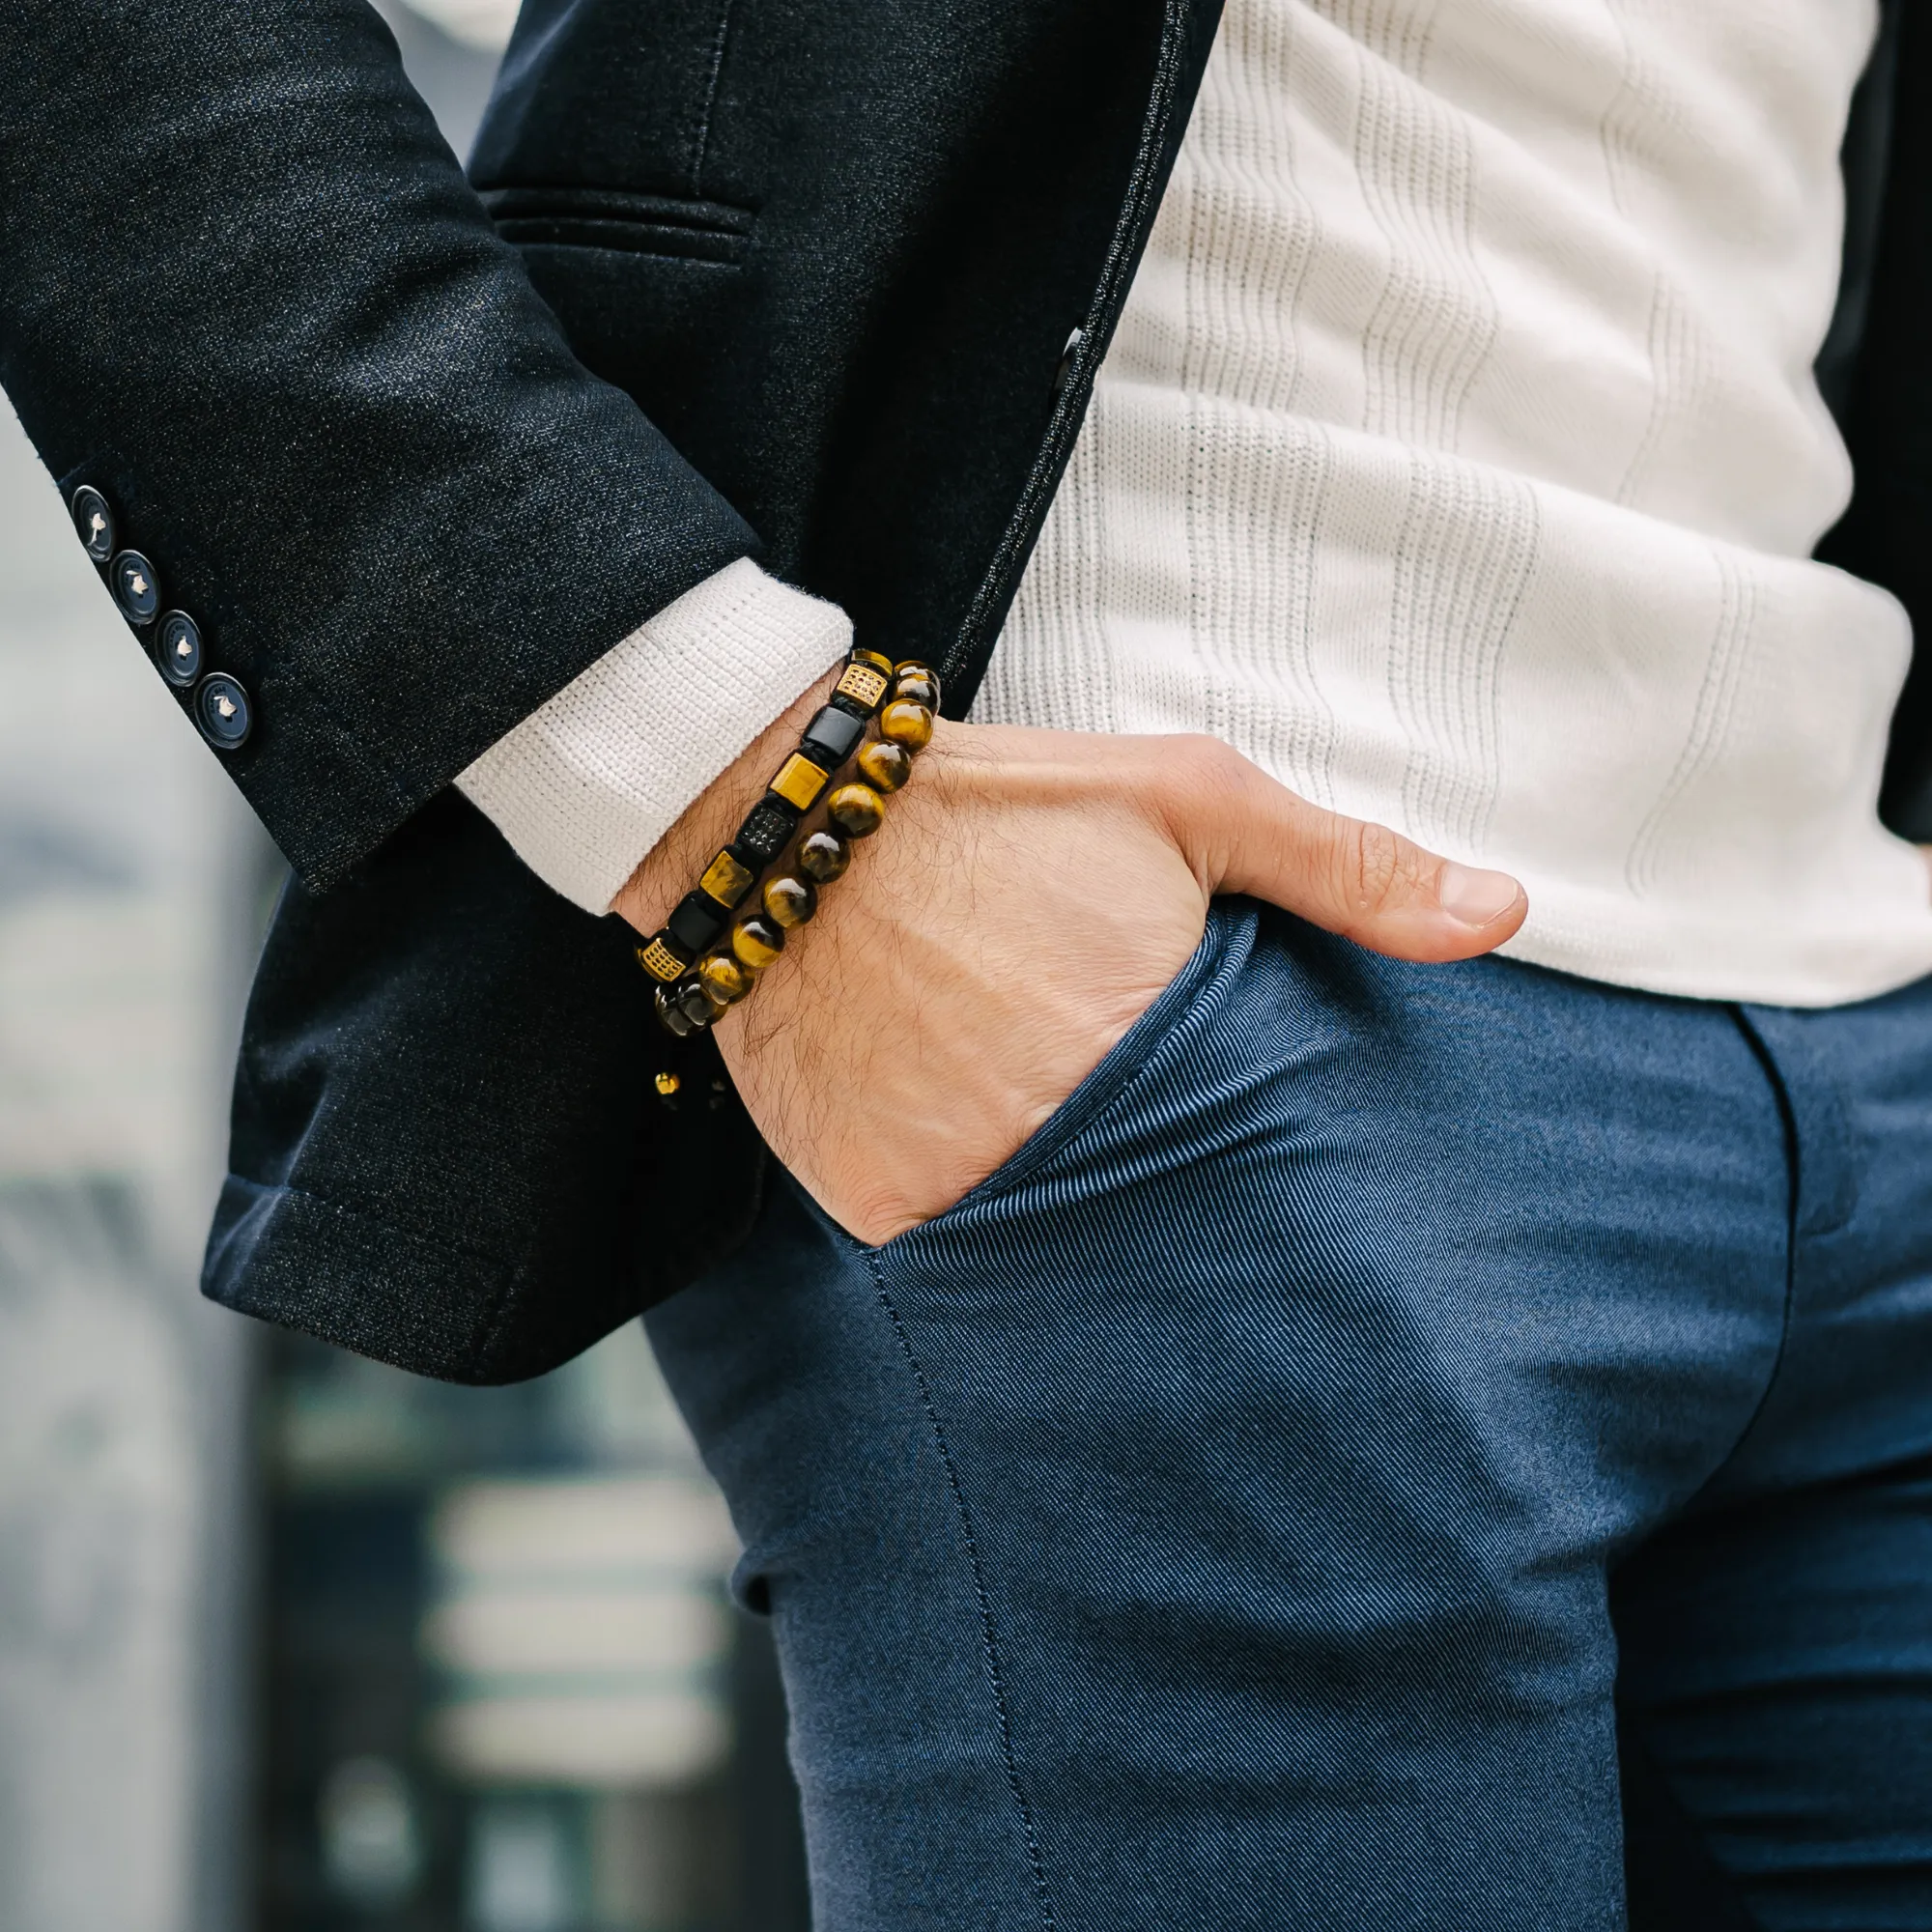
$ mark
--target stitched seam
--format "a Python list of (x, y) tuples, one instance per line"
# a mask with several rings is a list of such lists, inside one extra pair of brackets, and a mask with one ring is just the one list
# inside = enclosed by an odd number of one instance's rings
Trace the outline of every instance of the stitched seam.
[(711, 125), (722, 75), (722, 71), (733, 8), (733, 0), (724, 0), (720, 12), (718, 29), (712, 49), (702, 103), (693, 150), (690, 177), (694, 194), (701, 194), (701, 175), (707, 154)]
[(1034, 1815), (1021, 1783), (1013, 1746), (1009, 1708), (999, 1660), (997, 1631), (976, 1531), (955, 1463), (939, 1418), (929, 1383), (871, 1251), (864, 1255), (878, 1295), (910, 1370), (942, 1463), (967, 1548), (980, 1618), (984, 1660), (992, 1689), (1007, 1778), (1018, 1811), (1044, 1932), (1053, 1932), (1055, 1923)]
[(1767, 1078), (1777, 1109), (1785, 1145), (1788, 1193), (1786, 1276), (1777, 1348), (1758, 1399), (1729, 1447), (1686, 1499), (1685, 1508), (1710, 1488), (1736, 1463), (1766, 1408), (1778, 1382), (1789, 1348), (1795, 1314), (1801, 1185), (1801, 1152), (1796, 1115), (1783, 1080), (1768, 1049), (1740, 1005), (1732, 1004), (1725, 1008)]

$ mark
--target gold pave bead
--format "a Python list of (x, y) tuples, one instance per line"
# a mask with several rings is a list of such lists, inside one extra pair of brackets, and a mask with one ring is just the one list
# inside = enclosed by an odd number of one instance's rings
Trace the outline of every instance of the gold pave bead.
[(758, 914), (737, 921), (732, 929), (731, 940), (732, 949), (738, 960), (754, 971), (763, 969), (778, 957), (784, 945), (784, 929)]
[(911, 757), (903, 747), (888, 740), (874, 740), (864, 747), (857, 759), (858, 770), (868, 782), (884, 794), (898, 790), (909, 779), (912, 771)]
[(809, 880), (789, 875), (781, 875), (769, 881), (763, 889), (763, 902), (766, 913), (782, 928), (793, 929), (808, 922), (817, 910), (817, 890)]
[(833, 792), (828, 802), (828, 815), (839, 831), (852, 838), (865, 838), (875, 832), (884, 821), (886, 805), (879, 793), (865, 783), (849, 782)]
[(906, 700), (895, 700), (885, 707), (879, 717), (879, 730), (883, 738), (902, 746), (910, 753), (918, 753), (929, 743), (933, 729), (933, 713), (928, 707)]
[(728, 1006), (744, 998), (752, 991), (754, 981), (753, 973), (741, 961), (728, 952), (714, 952), (704, 956), (697, 969), (698, 981), (708, 995), (721, 1006)]
[(817, 800), (829, 781), (830, 774), (801, 753), (793, 753), (786, 760), (768, 789), (802, 810), (808, 810)]
[(842, 674), (834, 689), (837, 694), (847, 697), (869, 709), (885, 695), (889, 681), (886, 672), (866, 664), (850, 664)]
[(809, 878), (819, 884), (830, 884), (842, 876), (850, 865), (852, 849), (849, 843), (835, 833), (821, 830), (810, 834), (801, 842), (796, 857), (797, 866)]
[(700, 879), (700, 890), (727, 909), (735, 909), (752, 886), (755, 875), (727, 849), (720, 851)]
[(638, 950), (637, 954), (639, 963), (647, 973), (664, 983), (673, 983), (682, 977), (686, 969), (686, 962), (679, 960), (676, 955), (658, 939), (653, 939), (648, 945)]

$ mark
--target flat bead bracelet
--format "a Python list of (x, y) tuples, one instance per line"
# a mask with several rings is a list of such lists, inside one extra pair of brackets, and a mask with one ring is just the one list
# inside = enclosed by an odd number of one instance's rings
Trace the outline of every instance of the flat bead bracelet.
[[(884, 822), (886, 797), (908, 781), (914, 756), (929, 742), (940, 698), (940, 683), (927, 667), (914, 660), (895, 664), (876, 653), (854, 648), (833, 694), (739, 831), (651, 941), (637, 952), (641, 967), (659, 982), (654, 1003), (660, 1022), (678, 1038), (702, 1031), (752, 990), (758, 976), (783, 950), (786, 932), (808, 922), (817, 910), (817, 888), (840, 878), (851, 863), (851, 840), (867, 837)], [(756, 909), (740, 914), (762, 874), (789, 844), (806, 816), (823, 797), (828, 824), (801, 839), (791, 865), (765, 882)], [(833, 780), (857, 750), (858, 779), (834, 786)], [(879, 736), (866, 738), (875, 718)], [(730, 922), (728, 944), (717, 945)]]

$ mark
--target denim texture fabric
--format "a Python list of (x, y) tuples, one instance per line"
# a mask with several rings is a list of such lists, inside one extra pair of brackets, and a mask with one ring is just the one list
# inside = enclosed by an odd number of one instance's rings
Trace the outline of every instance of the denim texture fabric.
[(736, 1590), (774, 1620), (789, 1690), (821, 1932), (983, 1928), (1605, 1932), (1626, 1922), (1622, 1807), (1631, 1804), (1631, 1922), (1640, 1927), (1924, 1927), (1932, 1912), (1932, 981), (1866, 1006), (1803, 1015), (1665, 1000), (1492, 960), (1432, 970), (1383, 961), (1276, 914), (1225, 902), (1183, 975), (1036, 1139), (952, 1211), (868, 1251), (781, 1183), (744, 1254), (647, 1318), (652, 1340), (745, 1539)]

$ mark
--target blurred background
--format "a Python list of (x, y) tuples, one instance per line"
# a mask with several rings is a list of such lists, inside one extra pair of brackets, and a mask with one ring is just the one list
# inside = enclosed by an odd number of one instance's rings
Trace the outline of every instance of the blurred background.
[[(463, 1390), (418, 1381), (206, 1306), (195, 1293), (201, 1244), (223, 1162), (228, 1075), (249, 969), (280, 878), (279, 860), (157, 680), (148, 675), (17, 424), (0, 410), (0, 670), (15, 697), (0, 713), (0, 1932), (801, 1932), (807, 1921), (796, 1800), (782, 1760), (783, 1711), (767, 1636), (725, 1602), (732, 1534), (634, 1326), (551, 1378), (507, 1390)], [(509, 0), (377, 0), (455, 151), (466, 154), (515, 10)]]

